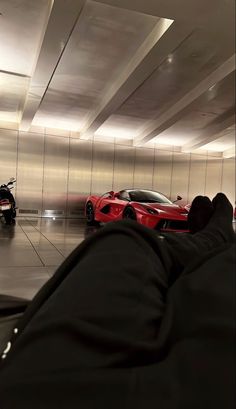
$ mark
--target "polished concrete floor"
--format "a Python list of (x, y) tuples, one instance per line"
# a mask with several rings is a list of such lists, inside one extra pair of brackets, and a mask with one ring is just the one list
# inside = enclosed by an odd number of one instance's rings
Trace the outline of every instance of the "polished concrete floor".
[(8, 226), (0, 221), (0, 293), (31, 299), (39, 289), (54, 273), (57, 268), (71, 252), (76, 247), (83, 241), (86, 236), (93, 233), (94, 228), (88, 228), (83, 220), (73, 219), (64, 220), (60, 219), (29, 219), (17, 218), (15, 226)]
[(40, 288), (54, 273), (57, 268), (71, 252), (76, 247), (83, 241), (85, 237), (93, 233), (98, 228), (87, 227), (85, 221), (74, 219), (29, 219), (17, 218), (15, 226), (7, 226), (0, 220), (0, 294), (6, 294), (31, 299)]

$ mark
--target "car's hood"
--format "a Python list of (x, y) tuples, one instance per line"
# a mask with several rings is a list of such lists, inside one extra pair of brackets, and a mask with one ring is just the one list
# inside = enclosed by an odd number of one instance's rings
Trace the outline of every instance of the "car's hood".
[(152, 203), (148, 203), (144, 202), (146, 203), (139, 203), (146, 207), (152, 208), (158, 210), (160, 214), (164, 217), (171, 217), (169, 216), (177, 217), (175, 216), (186, 218), (186, 217), (188, 213), (185, 208), (176, 204), (168, 204)]

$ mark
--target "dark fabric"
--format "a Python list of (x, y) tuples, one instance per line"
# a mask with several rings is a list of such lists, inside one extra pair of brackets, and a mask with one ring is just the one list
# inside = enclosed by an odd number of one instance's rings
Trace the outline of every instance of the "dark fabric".
[(18, 324), (19, 320), (22, 316), (30, 302), (30, 301), (6, 295), (0, 295), (0, 355), (5, 348), (7, 343), (7, 342), (11, 336), (13, 330)]
[(189, 231), (194, 234), (204, 229), (204, 228), (208, 223), (210, 219), (214, 212), (214, 208), (212, 203), (208, 197), (201, 196), (197, 196), (192, 202), (190, 210), (188, 214), (188, 223)]
[(161, 239), (152, 231), (132, 222), (123, 222), (109, 225), (80, 245), (59, 269), (55, 275), (43, 288), (30, 305), (19, 324), (19, 335), (11, 337), (12, 347), (0, 368), (0, 409), (39, 409), (82, 408), (91, 409), (104, 408), (121, 409), (125, 408), (198, 409), (220, 408), (231, 409), (235, 408), (234, 377), (234, 340), (235, 323), (234, 300), (235, 278), (235, 244), (226, 237), (223, 229), (218, 226), (217, 232), (211, 224), (207, 231), (193, 235), (171, 235)]
[(26, 309), (30, 302), (31, 301), (27, 300), (7, 295), (4, 295), (0, 294), (0, 318), (25, 312)]
[(0, 318), (0, 354), (2, 354), (5, 349), (13, 331), (15, 327), (17, 327), (19, 321), (22, 316), (22, 312), (17, 314), (13, 314), (8, 316), (5, 316)]

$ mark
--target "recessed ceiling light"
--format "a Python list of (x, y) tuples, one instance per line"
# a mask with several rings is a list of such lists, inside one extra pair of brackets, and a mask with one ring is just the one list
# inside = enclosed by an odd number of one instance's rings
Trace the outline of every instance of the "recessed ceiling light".
[(214, 85), (209, 88), (209, 91), (215, 90), (214, 89), (216, 85), (215, 83)]
[(173, 56), (171, 55), (169, 55), (167, 59), (168, 64), (169, 63), (172, 63), (173, 61)]

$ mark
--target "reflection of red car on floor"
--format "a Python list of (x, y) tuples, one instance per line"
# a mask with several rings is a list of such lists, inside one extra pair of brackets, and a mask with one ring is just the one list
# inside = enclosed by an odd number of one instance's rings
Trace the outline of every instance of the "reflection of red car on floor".
[[(95, 222), (103, 222), (103, 223), (125, 219), (132, 219), (148, 227), (161, 231), (188, 231), (187, 220), (188, 213), (186, 209), (172, 202), (161, 193), (148, 190), (123, 190), (117, 193), (109, 192), (101, 196), (91, 196), (87, 199), (85, 211), (88, 224), (92, 224)], [(179, 196), (177, 200), (182, 200)]]

